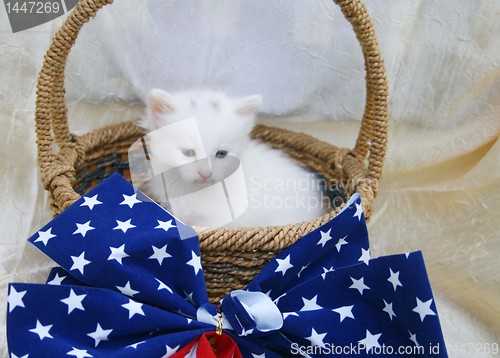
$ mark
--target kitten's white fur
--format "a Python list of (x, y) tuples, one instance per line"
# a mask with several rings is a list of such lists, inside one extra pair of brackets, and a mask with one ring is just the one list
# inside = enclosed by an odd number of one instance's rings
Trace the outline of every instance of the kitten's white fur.
[[(157, 172), (170, 168), (175, 174), (165, 181), (169, 195), (174, 191), (188, 195), (177, 195), (174, 208), (164, 203), (165, 195), (164, 178), (156, 177), (145, 186), (146, 193), (170, 210), (178, 218), (187, 224), (201, 226), (218, 226), (213, 223), (226, 224), (230, 226), (261, 226), (290, 224), (318, 217), (325, 212), (318, 180), (311, 174), (281, 152), (250, 138), (250, 134), (255, 124), (255, 113), (262, 100), (260, 96), (250, 96), (236, 99), (226, 96), (223, 92), (203, 90), (183, 92), (172, 94), (154, 88), (149, 92), (146, 115), (138, 124), (148, 133), (150, 156), (156, 162)], [(235, 171), (235, 158), (239, 158), (246, 185), (246, 193), (242, 190), (236, 194), (245, 196), (247, 210), (231, 222), (216, 217), (224, 214), (224, 203), (209, 199), (204, 201), (189, 194), (211, 186), (224, 180)]]

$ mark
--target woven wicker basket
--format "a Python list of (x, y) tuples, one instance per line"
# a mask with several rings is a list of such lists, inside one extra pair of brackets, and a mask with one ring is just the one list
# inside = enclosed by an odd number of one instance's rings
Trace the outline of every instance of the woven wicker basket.
[[(82, 26), (101, 8), (112, 0), (80, 0), (54, 38), (48, 50), (38, 79), (36, 109), (36, 128), (39, 163), (43, 185), (50, 193), (51, 209), (57, 214), (73, 203), (90, 188), (116, 171), (128, 176), (127, 151), (130, 145), (142, 135), (141, 129), (129, 122), (105, 127), (80, 136), (71, 133), (68, 124), (64, 85), (64, 75), (67, 58)], [(341, 184), (344, 195), (349, 196), (356, 191), (361, 194), (366, 217), (370, 215), (372, 203), (376, 194), (386, 149), (387, 113), (387, 85), (384, 66), (371, 19), (362, 0), (335, 0), (346, 18), (352, 25), (363, 52), (366, 72), (366, 98), (364, 114), (355, 147), (351, 150), (336, 147), (304, 134), (260, 125), (254, 129), (254, 137), (286, 151), (290, 156), (327, 179)], [(245, 286), (276, 253), (296, 242), (299, 238), (332, 219), (340, 211), (340, 207), (323, 216), (311, 221), (278, 227), (234, 228), (196, 228), (199, 234), (207, 287), (211, 301), (216, 302), (231, 290)], [(59, 150), (54, 149), (54, 142)]]

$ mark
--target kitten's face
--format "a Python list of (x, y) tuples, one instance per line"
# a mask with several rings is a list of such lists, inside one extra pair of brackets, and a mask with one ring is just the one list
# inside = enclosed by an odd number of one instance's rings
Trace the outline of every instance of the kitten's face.
[(190, 94), (181, 94), (173, 96), (159, 90), (152, 90), (149, 96), (147, 117), (140, 124), (151, 133), (146, 136), (152, 161), (156, 163), (155, 172), (163, 172), (169, 169), (173, 185), (182, 185), (188, 183), (192, 186), (202, 187), (224, 179), (236, 169), (239, 153), (248, 145), (250, 140), (249, 135), (254, 125), (254, 113), (261, 100), (257, 95), (237, 100), (231, 99), (218, 92), (202, 92), (196, 95)]

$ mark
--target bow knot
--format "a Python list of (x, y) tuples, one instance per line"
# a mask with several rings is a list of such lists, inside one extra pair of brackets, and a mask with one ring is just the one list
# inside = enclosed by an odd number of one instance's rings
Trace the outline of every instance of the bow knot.
[(269, 296), (261, 292), (255, 292), (240, 290), (234, 290), (221, 301), (221, 309), (226, 319), (230, 325), (230, 329), (240, 336), (253, 335), (265, 335), (282, 328), (283, 324), (283, 318), (281, 312)]

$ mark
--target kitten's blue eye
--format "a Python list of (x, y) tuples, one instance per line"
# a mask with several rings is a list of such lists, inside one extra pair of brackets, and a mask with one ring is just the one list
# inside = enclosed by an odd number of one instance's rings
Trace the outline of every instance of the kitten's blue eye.
[(196, 154), (194, 150), (192, 149), (181, 149), (182, 153), (187, 157), (194, 157)]
[(216, 152), (216, 158), (223, 158), (227, 156), (228, 155), (228, 151), (226, 150), (220, 150)]

